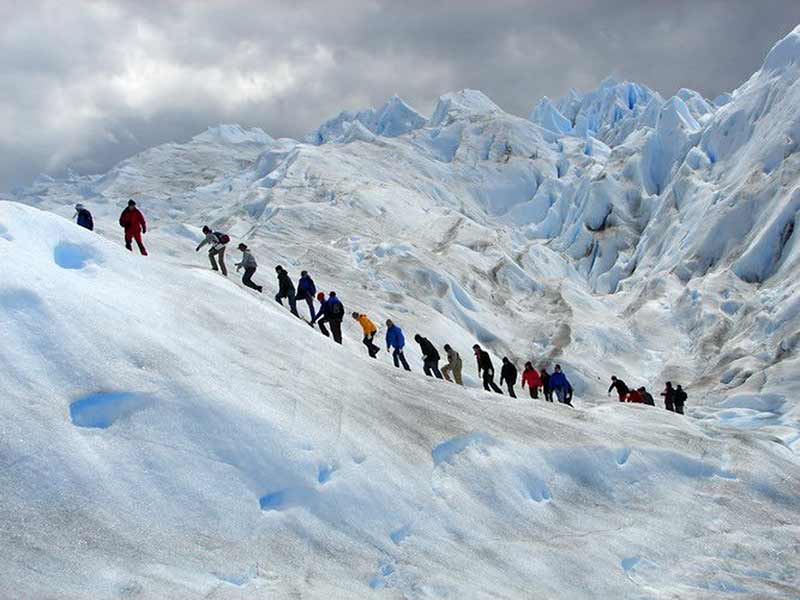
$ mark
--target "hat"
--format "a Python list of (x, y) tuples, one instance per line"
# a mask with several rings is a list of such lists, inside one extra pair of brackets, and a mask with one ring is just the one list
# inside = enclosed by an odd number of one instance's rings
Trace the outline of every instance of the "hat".
[(136, 204), (136, 203), (133, 199), (129, 199), (128, 204), (129, 208), (131, 206), (135, 206)]
[(359, 313), (354, 311), (353, 313), (352, 311), (352, 317), (354, 318), (358, 318), (359, 314)]
[(84, 208), (84, 207), (81, 203), (77, 203), (75, 206), (75, 209), (78, 210), (83, 210)]
[(325, 299), (325, 295), (323, 292), (319, 292), (317, 295), (317, 300), (321, 302), (322, 301)]
[(329, 296), (336, 297), (336, 292), (334, 291), (330, 291), (329, 294)]
[(479, 344), (474, 344), (473, 347), (473, 349), (480, 349), (480, 348)]
[(301, 276), (305, 276), (309, 273), (305, 270), (302, 270), (301, 272)]
[(241, 242), (238, 246), (238, 249), (241, 250), (247, 250), (248, 248), (246, 244), (242, 243)]
[(386, 325), (388, 326), (392, 326), (393, 325), (393, 321), (391, 319), (387, 319), (386, 321)]
[(275, 269), (277, 273), (278, 272), (280, 272), (284, 269), (283, 268), (281, 265), (276, 265)]
[(204, 225), (202, 229), (202, 230), (204, 233), (208, 233), (212, 231), (210, 227), (208, 225)]

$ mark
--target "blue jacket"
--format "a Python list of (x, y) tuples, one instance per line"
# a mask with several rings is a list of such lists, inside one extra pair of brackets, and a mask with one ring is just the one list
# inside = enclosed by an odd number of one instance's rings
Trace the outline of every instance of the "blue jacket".
[(91, 213), (86, 209), (82, 209), (78, 211), (77, 220), (77, 224), (80, 226), (93, 231), (93, 219)]
[(391, 346), (399, 350), (403, 348), (405, 344), (404, 336), (401, 328), (394, 324), (386, 330), (386, 336), (387, 352)]
[(335, 304), (341, 304), (340, 300), (335, 297), (329, 297), (321, 303), (319, 310), (317, 314), (314, 318), (312, 322), (314, 322), (322, 316), (327, 317), (331, 317), (333, 308)]
[(555, 372), (550, 374), (549, 385), (551, 389), (563, 388), (565, 389), (569, 387), (569, 384), (566, 377), (563, 372)]
[(308, 275), (307, 275), (300, 278), (297, 285), (297, 289), (296, 298), (301, 300), (309, 297), (313, 298), (316, 293), (316, 288), (313, 279)]

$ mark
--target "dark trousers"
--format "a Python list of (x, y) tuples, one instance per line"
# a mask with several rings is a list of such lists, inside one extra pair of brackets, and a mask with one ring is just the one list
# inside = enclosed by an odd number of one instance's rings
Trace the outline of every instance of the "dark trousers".
[(243, 277), (242, 278), (242, 282), (244, 285), (261, 293), (263, 290), (262, 286), (254, 283), (252, 279), (253, 274), (256, 272), (256, 268), (245, 268)]
[[(220, 270), (223, 275), (227, 277), (227, 270), (224, 259), (225, 247), (223, 246), (222, 248), (218, 249), (213, 248), (209, 250), (208, 254), (211, 265), (214, 271)], [(219, 261), (219, 269), (216, 262), (215, 257), (218, 257)]]
[(673, 403), (670, 401), (665, 401), (665, 407), (667, 411), (675, 412), (675, 409)]
[(675, 403), (674, 406), (674, 412), (675, 412), (682, 415), (684, 414), (684, 404), (682, 403)]
[(301, 298), (296, 296), (296, 300), (305, 300), (308, 306), (311, 320), (313, 319), (316, 313), (315, 312), (313, 299), (310, 295), (306, 295)]
[(533, 399), (538, 399), (539, 395), (538, 394), (538, 387), (536, 386), (529, 386), (529, 390), (530, 396)]
[(503, 394), (501, 390), (494, 382), (494, 372), (490, 371), (483, 370), (483, 383), (485, 391), (493, 391), (499, 394)]
[(330, 335), (326, 329), (325, 324), (329, 324), (333, 338), (337, 343), (342, 344), (341, 327), (341, 320), (333, 320), (326, 317), (324, 317), (317, 322), (321, 331), (326, 337)]
[(543, 387), (543, 391), (544, 397), (547, 402), (553, 402), (553, 392), (552, 388), (547, 387)]
[(368, 351), (370, 357), (375, 358), (377, 354), (381, 349), (372, 342), (376, 333), (372, 333), (363, 337), (362, 343), (367, 347)]
[(509, 396), (513, 398), (517, 398), (516, 397), (514, 390), (514, 384), (509, 382), (508, 381), (507, 385)]
[(401, 363), (405, 370), (410, 371), (410, 368), (406, 360), (402, 349), (395, 348), (392, 355), (394, 364), (395, 367), (399, 368)]
[(444, 379), (440, 371), (438, 366), (439, 360), (429, 359), (424, 359), (423, 367), (424, 373), (428, 376), (434, 376), (439, 379)]
[(135, 240), (138, 246), (140, 252), (142, 256), (147, 256), (148, 254), (143, 244), (140, 230), (129, 230), (125, 229), (125, 245), (128, 250), (132, 252), (132, 240)]
[(275, 299), (278, 303), (282, 305), (282, 298), (287, 297), (289, 302), (291, 313), (299, 317), (296, 306), (295, 294), (294, 290), (290, 290), (282, 294), (280, 291), (276, 294)]

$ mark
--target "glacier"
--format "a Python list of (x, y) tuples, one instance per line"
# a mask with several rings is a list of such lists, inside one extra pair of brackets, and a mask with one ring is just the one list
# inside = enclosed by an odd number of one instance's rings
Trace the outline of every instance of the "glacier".
[[(454, 597), (796, 597), (800, 592), (800, 568), (794, 558), (800, 539), (800, 408), (797, 214), (800, 209), (800, 27), (772, 48), (761, 68), (737, 89), (711, 101), (686, 88), (668, 99), (642, 85), (606, 79), (595, 91), (535, 102), (528, 118), (508, 114), (477, 89), (444, 94), (428, 118), (395, 96), (382, 107), (342, 112), (300, 141), (230, 124), (212, 127), (188, 141), (153, 147), (98, 175), (43, 178), (0, 198), (0, 320), (2, 454), (0, 596), (37, 598)], [(307, 268), (323, 290), (336, 290), (346, 307), (404, 327), (413, 374), (396, 371), (383, 351), (375, 362), (362, 351), (359, 327), (346, 318), (344, 348), (337, 347), (270, 299), (274, 264), (283, 264), (294, 278)], [(483, 393), (469, 351), (475, 342), (518, 363), (562, 364), (575, 389), (575, 409)], [(267, 287), (263, 298), (211, 272), (194, 249), (205, 223), (249, 245), (261, 265), (255, 279)], [(686, 416), (611, 401), (605, 392), (612, 372), (657, 394), (666, 379), (683, 383), (690, 393)], [(465, 362), (465, 388), (423, 377), (415, 333), (458, 349)], [(148, 220), (147, 259), (125, 252), (116, 219), (128, 198), (134, 198)], [(69, 221), (77, 201), (93, 210), (97, 232), (82, 231)]]

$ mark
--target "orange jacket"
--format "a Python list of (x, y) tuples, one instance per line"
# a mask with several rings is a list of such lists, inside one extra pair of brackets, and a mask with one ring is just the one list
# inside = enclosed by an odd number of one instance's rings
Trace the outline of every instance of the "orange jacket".
[(361, 326), (365, 336), (377, 332), (377, 328), (375, 324), (364, 314), (360, 314), (357, 318), (358, 321)]

